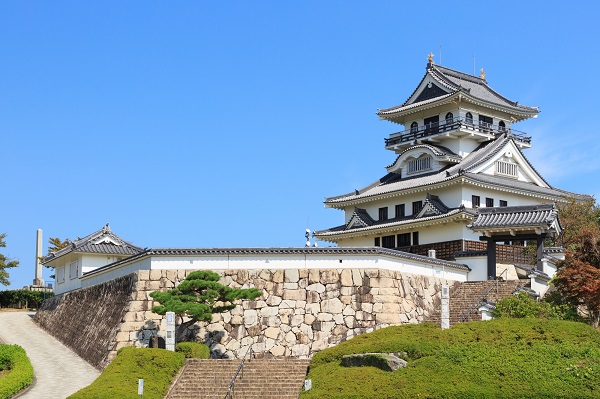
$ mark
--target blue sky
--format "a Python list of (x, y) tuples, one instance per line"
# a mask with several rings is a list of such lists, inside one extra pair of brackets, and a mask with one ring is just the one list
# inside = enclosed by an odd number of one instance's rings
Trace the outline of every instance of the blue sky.
[(3, 191), (0, 201), (0, 232), (8, 233), (5, 255), (21, 260), (21, 267), (10, 271), (13, 289), (32, 283), (37, 228), (43, 229), (45, 243), (49, 237), (75, 238), (99, 230), (106, 222), (123, 238), (141, 247), (186, 247), (303, 246), (305, 228), (322, 229), (343, 223), (342, 212), (324, 208), (322, 199), (362, 187), (385, 174), (384, 167), (392, 162), (395, 154), (384, 150), (384, 138), (402, 127), (378, 120), (375, 110), (403, 103), (423, 77), (429, 51), (445, 66), (471, 73), (484, 67), (489, 85), (512, 100), (542, 109), (538, 118), (514, 126), (533, 136), (533, 147), (525, 153), (552, 186), (599, 197), (600, 147), (596, 122), (600, 81), (595, 75), (598, 65), (599, 7), (595, 2), (354, 2), (348, 1), (130, 2), (0, 1), (0, 145)]

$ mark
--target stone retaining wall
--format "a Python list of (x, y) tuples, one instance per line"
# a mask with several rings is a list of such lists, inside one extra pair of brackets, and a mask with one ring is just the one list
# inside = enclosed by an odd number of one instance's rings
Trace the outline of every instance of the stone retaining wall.
[[(214, 315), (212, 324), (199, 323), (193, 327), (197, 340), (208, 343), (214, 357), (238, 357), (244, 354), (248, 345), (252, 342), (255, 353), (277, 356), (309, 356), (318, 351), (335, 345), (356, 335), (391, 325), (423, 322), (440, 303), (441, 285), (456, 283), (436, 278), (377, 269), (344, 269), (330, 270), (308, 269), (291, 269), (287, 270), (214, 270), (223, 276), (220, 282), (231, 287), (255, 287), (264, 291), (264, 295), (256, 300), (243, 302), (234, 309), (221, 315)], [(151, 312), (152, 301), (149, 295), (154, 290), (172, 288), (192, 271), (186, 270), (143, 270), (138, 272), (137, 290), (131, 295), (133, 300), (117, 335), (117, 348), (130, 345), (146, 346), (151, 332), (164, 333), (165, 325), (162, 317)]]
[(99, 285), (67, 293), (47, 299), (35, 315), (34, 320), (44, 329), (96, 368), (101, 369), (109, 363), (108, 354), (115, 349), (117, 343), (115, 339), (123, 318), (128, 311), (132, 292), (137, 277), (134, 273)]

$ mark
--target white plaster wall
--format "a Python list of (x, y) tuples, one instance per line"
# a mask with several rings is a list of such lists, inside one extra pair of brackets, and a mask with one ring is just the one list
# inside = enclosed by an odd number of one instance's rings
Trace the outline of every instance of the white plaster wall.
[(480, 281), (487, 280), (487, 256), (475, 256), (471, 257), (458, 258), (457, 262), (467, 265), (471, 270), (468, 276), (468, 281)]
[(103, 272), (99, 272), (87, 277), (85, 276), (81, 278), (81, 288), (87, 287), (108, 281), (134, 272), (138, 270), (150, 270), (150, 258), (146, 258), (135, 262), (129, 263), (120, 267), (116, 268), (112, 268), (108, 270)]
[(541, 279), (535, 278), (537, 277), (532, 277), (531, 280), (531, 289), (535, 291), (541, 297), (543, 297), (548, 289), (548, 282), (545, 281)]

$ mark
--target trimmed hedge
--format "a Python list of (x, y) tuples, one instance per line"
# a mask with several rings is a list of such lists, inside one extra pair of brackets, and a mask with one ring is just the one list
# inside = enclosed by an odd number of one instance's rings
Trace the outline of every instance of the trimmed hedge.
[(210, 358), (210, 349), (207, 345), (195, 342), (180, 342), (175, 346), (175, 351), (184, 354), (185, 358), (193, 358), (206, 359)]
[(140, 399), (137, 393), (138, 385), (138, 379), (144, 379), (144, 399), (162, 399), (165, 395), (174, 378), (184, 363), (184, 354), (169, 351), (162, 349), (125, 347), (119, 350), (116, 358), (91, 385), (68, 397), (70, 399)]
[(32, 383), (34, 374), (32, 365), (23, 348), (17, 345), (6, 345), (0, 344), (0, 371), (4, 371), (9, 370), (8, 374), (4, 375), (0, 380), (0, 398), (7, 398), (15, 394), (28, 386)]
[[(371, 333), (361, 335), (314, 355), (307, 378), (312, 380), (312, 389), (301, 393), (300, 399), (362, 398), (377, 399), (412, 398), (537, 398), (600, 398), (600, 332), (582, 323), (554, 320), (527, 318), (505, 318), (481, 322), (460, 323), (445, 331), (429, 323), (384, 328)], [(379, 352), (388, 353), (407, 352), (408, 367), (392, 372), (386, 372), (373, 367), (347, 368), (339, 365), (344, 354)]]

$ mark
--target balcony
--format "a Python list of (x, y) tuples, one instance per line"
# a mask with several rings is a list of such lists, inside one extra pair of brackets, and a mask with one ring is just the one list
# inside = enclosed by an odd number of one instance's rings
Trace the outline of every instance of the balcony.
[(480, 141), (484, 141), (492, 139), (501, 134), (507, 134), (513, 138), (520, 146), (529, 148), (531, 145), (531, 137), (522, 132), (504, 127), (483, 122), (479, 122), (468, 119), (457, 117), (458, 118), (449, 119), (419, 127), (405, 130), (401, 132), (394, 133), (385, 139), (385, 148), (394, 150), (405, 148), (413, 144), (414, 140), (421, 140), (441, 135), (456, 138), (463, 136), (476, 136)]

